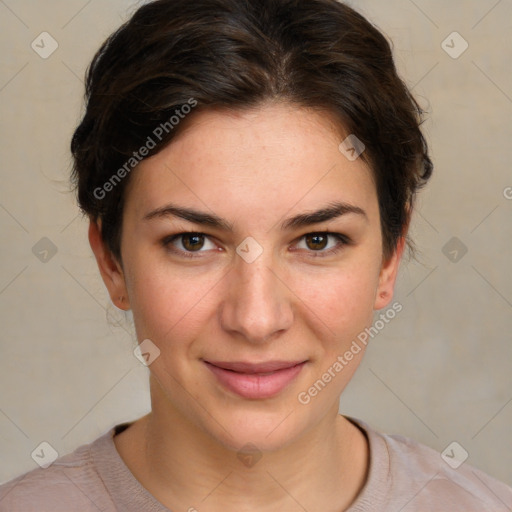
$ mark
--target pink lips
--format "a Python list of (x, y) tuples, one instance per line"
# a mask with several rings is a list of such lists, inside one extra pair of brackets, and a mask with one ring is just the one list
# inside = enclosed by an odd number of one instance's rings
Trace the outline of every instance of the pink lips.
[(257, 364), (241, 362), (203, 361), (206, 365), (223, 385), (231, 391), (245, 398), (256, 399), (260, 399), (269, 398), (277, 394), (285, 388), (300, 372), (307, 361), (271, 361)]

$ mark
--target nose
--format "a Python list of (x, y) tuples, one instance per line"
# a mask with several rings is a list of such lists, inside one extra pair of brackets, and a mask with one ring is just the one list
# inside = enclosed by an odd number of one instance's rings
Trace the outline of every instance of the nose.
[(233, 270), (226, 275), (228, 280), (225, 300), (221, 303), (220, 320), (223, 329), (233, 335), (237, 335), (252, 343), (263, 343), (269, 341), (290, 328), (294, 319), (292, 303), (292, 294), (276, 271), (272, 266), (271, 257), (265, 257), (265, 252), (255, 261), (249, 264), (237, 255)]

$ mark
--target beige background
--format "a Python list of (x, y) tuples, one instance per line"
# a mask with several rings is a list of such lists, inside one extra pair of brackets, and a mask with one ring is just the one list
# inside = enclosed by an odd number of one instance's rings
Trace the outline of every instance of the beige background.
[[(340, 411), (361, 418), (382, 431), (410, 436), (440, 451), (456, 440), (469, 454), (468, 462), (512, 485), (512, 391), (511, 380), (512, 332), (512, 198), (512, 141), (512, 2), (491, 0), (444, 1), (438, 0), (351, 1), (393, 39), (398, 67), (431, 115), (425, 126), (436, 165), (435, 176), (422, 195), (413, 228), (421, 259), (403, 264), (395, 298), (404, 306), (402, 312), (374, 338), (362, 366), (342, 398)], [(1, 152), (0, 223), (2, 242), (0, 273), (1, 343), (0, 374), (0, 482), (37, 466), (30, 454), (43, 440), (49, 442), (61, 455), (99, 436), (116, 423), (136, 418), (149, 410), (147, 371), (132, 354), (134, 341), (129, 316), (120, 313), (110, 303), (88, 245), (86, 225), (66, 188), (70, 163), (69, 138), (81, 112), (84, 70), (101, 41), (133, 11), (135, 3), (125, 0), (47, 0), (1, 0), (0, 5), (0, 41), (3, 52), (0, 66)], [(470, 46), (457, 60), (449, 56), (440, 45), (452, 31), (458, 31)], [(31, 43), (42, 31), (48, 31), (60, 46), (45, 60), (31, 49)], [(33, 252), (34, 245), (46, 236), (58, 250), (43, 263)], [(467, 253), (454, 263), (454, 247), (442, 248), (454, 236), (467, 248)], [(461, 41), (447, 42), (457, 50)]]

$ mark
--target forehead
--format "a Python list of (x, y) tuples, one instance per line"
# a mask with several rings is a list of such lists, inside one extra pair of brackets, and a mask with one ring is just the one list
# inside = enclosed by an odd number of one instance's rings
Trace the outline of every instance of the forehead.
[(252, 222), (275, 222), (275, 218), (292, 209), (313, 209), (330, 201), (343, 201), (364, 207), (371, 213), (376, 204), (376, 193), (371, 171), (361, 158), (351, 161), (339, 150), (339, 145), (346, 136), (339, 128), (333, 118), (326, 113), (284, 104), (268, 104), (255, 109), (239, 111), (209, 110), (195, 113), (179, 136), (157, 154), (145, 160), (134, 170), (126, 195), (126, 211), (134, 220), (142, 218), (148, 210), (164, 205), (166, 201), (179, 199), (181, 203), (209, 209), (233, 221), (234, 217)]

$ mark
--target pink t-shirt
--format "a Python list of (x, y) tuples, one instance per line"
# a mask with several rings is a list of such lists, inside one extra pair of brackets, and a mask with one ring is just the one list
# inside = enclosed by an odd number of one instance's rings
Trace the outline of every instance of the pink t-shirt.
[[(363, 422), (352, 418), (348, 418), (365, 433), (369, 441), (370, 463), (367, 481), (357, 499), (346, 512), (512, 512), (512, 488), (465, 463), (454, 469), (434, 450), (402, 436), (388, 435), (376, 432)], [(134, 477), (117, 452), (113, 439), (114, 435), (128, 427), (130, 422), (116, 426), (91, 443), (78, 447), (74, 452), (59, 458), (47, 469), (37, 468), (0, 486), (0, 512), (170, 512), (167, 508), (155, 499)]]

